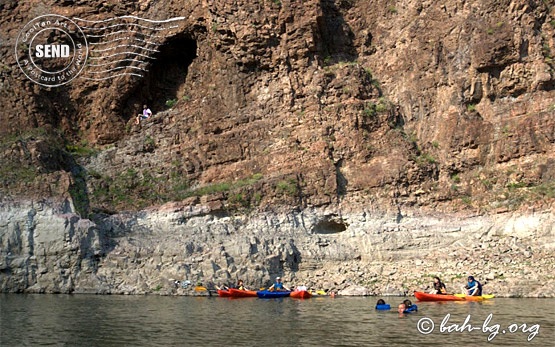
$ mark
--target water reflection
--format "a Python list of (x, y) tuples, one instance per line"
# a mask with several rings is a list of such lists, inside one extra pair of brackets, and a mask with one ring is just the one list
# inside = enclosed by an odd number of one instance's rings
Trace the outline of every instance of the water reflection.
[[(24, 295), (2, 294), (0, 298), (0, 346), (178, 346), (203, 344), (207, 346), (228, 345), (254, 346), (271, 345), (318, 346), (428, 346), (434, 343), (453, 346), (479, 345), (516, 346), (546, 346), (552, 343), (551, 335), (555, 332), (549, 309), (555, 304), (555, 299), (497, 299), (487, 302), (469, 302), (419, 303), (419, 312), (399, 316), (395, 309), (388, 311), (373, 310), (377, 298), (317, 298), (308, 300), (247, 298), (239, 299), (192, 297), (58, 295)], [(480, 330), (445, 333), (439, 331), (440, 324), (447, 314), (451, 314), (447, 323), (462, 325), (470, 314), (469, 324), (480, 328), (488, 316), (492, 314), (490, 325), (499, 324), (500, 328), (506, 328), (513, 324), (541, 324), (540, 333), (530, 342), (526, 342), (529, 334), (521, 332), (498, 334), (491, 342), (486, 341), (489, 334)], [(435, 331), (428, 335), (419, 334), (417, 324), (424, 316), (435, 323)], [(389, 303), (395, 308), (402, 298), (389, 298)]]

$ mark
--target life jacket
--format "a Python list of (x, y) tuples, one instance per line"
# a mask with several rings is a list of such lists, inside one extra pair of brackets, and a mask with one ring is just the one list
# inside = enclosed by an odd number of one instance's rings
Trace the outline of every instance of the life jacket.
[(476, 286), (477, 286), (477, 290), (475, 291), (473, 295), (476, 296), (481, 296), (482, 294), (482, 286), (480, 282), (476, 280), (473, 281), (468, 283), (466, 287), (468, 289), (472, 288)]
[(477, 285), (478, 285), (478, 289), (476, 293), (477, 296), (481, 296), (482, 294), (482, 286), (480, 282), (478, 281), (476, 281)]
[(442, 282), (435, 283), (434, 281), (434, 289), (436, 290), (437, 294), (444, 294), (446, 293), (446, 289), (444, 283)]
[(377, 304), (375, 308), (377, 310), (390, 310), (391, 308), (392, 307), (388, 304)]

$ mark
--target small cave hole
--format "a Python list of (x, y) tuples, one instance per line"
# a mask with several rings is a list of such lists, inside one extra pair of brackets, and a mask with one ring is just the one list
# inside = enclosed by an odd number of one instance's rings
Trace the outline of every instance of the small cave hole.
[(335, 234), (340, 233), (346, 230), (348, 225), (342, 222), (338, 222), (333, 220), (325, 220), (318, 222), (314, 227), (314, 232), (320, 234)]

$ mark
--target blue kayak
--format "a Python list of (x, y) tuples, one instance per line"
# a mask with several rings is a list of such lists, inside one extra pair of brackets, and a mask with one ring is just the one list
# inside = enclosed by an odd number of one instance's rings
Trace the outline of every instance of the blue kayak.
[(272, 291), (264, 290), (262, 291), (257, 291), (257, 296), (260, 298), (275, 298), (286, 297), (290, 296), (291, 291)]

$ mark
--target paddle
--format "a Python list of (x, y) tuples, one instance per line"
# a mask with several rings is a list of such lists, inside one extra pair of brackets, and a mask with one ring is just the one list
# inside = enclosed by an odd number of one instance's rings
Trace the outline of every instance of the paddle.
[(203, 286), (201, 286), (197, 285), (194, 289), (195, 292), (207, 292), (209, 296), (212, 296), (212, 294), (217, 293), (218, 289), (219, 290), (221, 289), (217, 286), (213, 286), (217, 289), (209, 289)]

